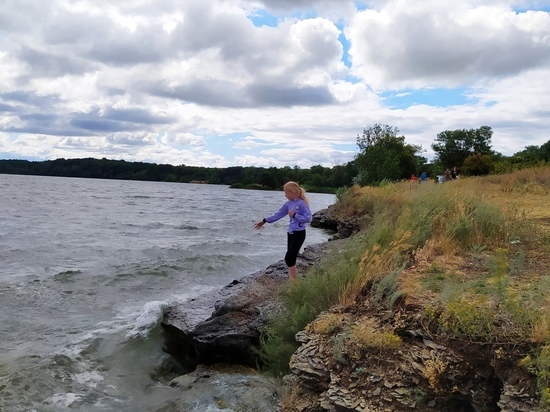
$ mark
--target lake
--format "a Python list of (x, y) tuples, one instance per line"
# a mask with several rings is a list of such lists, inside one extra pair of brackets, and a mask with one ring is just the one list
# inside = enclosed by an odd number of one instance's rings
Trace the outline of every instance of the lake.
[[(282, 191), (251, 191), (213, 185), (9, 175), (0, 176), (0, 411), (123, 411), (156, 410), (177, 393), (166, 382), (172, 360), (162, 350), (163, 340), (159, 324), (163, 308), (221, 288), (235, 279), (258, 271), (283, 258), (286, 248), (287, 218), (258, 230), (254, 229), (254, 223), (275, 212), (286, 200)], [(307, 193), (313, 213), (336, 202), (335, 195)], [(330, 235), (322, 230), (309, 227), (305, 245), (327, 241)]]

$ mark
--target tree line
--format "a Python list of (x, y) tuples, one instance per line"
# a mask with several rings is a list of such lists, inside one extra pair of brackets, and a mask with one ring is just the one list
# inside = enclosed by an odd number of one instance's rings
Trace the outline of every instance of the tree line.
[(228, 185), (236, 188), (271, 189), (279, 189), (289, 180), (299, 181), (302, 185), (312, 191), (334, 193), (337, 188), (351, 185), (353, 177), (356, 172), (351, 163), (343, 166), (335, 166), (330, 168), (319, 165), (306, 169), (288, 166), (280, 168), (242, 167), (212, 168), (181, 165), (177, 166), (166, 164), (159, 164), (105, 159), (83, 158), (81, 159), (60, 159), (44, 161), (10, 160), (0, 160), (0, 174), (38, 175), (89, 178), (153, 181), (188, 183), (202, 183)]
[(524, 168), (545, 165), (550, 161), (550, 140), (541, 146), (526, 146), (524, 150), (507, 157), (497, 152), (492, 149), (492, 138), (493, 132), (490, 126), (482, 126), (477, 129), (462, 129), (451, 131), (444, 131), (438, 134), (431, 146), (436, 156), (431, 163), (421, 155), (424, 151), (421, 146), (406, 143), (404, 136), (399, 136), (397, 128), (378, 123), (364, 130), (362, 134), (357, 136), (357, 144), (360, 150), (353, 161), (357, 170), (353, 182), (360, 185), (378, 185), (385, 181), (394, 181), (402, 179), (407, 179), (425, 172), (428, 176), (435, 177), (444, 173), (445, 169), (458, 168), (460, 174), (467, 176), (477, 176), (510, 172)]
[(329, 167), (317, 165), (307, 169), (287, 166), (281, 168), (243, 167), (211, 168), (180, 165), (159, 164), (118, 160), (86, 158), (80, 159), (60, 159), (44, 161), (10, 160), (0, 160), (0, 174), (40, 175), (89, 178), (220, 184), (240, 188), (267, 189), (280, 189), (285, 182), (291, 180), (297, 181), (309, 191), (334, 193), (339, 188), (354, 184), (375, 186), (387, 181), (395, 181), (417, 176), (423, 172), (432, 177), (442, 174), (446, 168), (457, 167), (461, 175), (482, 175), (509, 172), (523, 168), (547, 164), (550, 160), (550, 140), (541, 146), (526, 146), (524, 150), (508, 157), (493, 151), (491, 142), (493, 131), (488, 125), (475, 129), (464, 129), (439, 132), (431, 147), (436, 155), (432, 162), (427, 162), (421, 146), (407, 143), (396, 127), (377, 123), (357, 135), (357, 145), (359, 149), (353, 160), (346, 164)]

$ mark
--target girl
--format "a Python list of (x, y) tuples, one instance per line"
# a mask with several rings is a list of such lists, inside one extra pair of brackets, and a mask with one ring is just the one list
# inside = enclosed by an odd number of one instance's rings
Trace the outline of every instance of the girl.
[(285, 262), (289, 269), (289, 276), (290, 280), (296, 280), (296, 261), (298, 253), (304, 242), (306, 237), (306, 225), (311, 222), (312, 218), (307, 198), (304, 189), (295, 182), (289, 181), (284, 186), (284, 193), (288, 201), (273, 215), (265, 218), (255, 224), (255, 228), (259, 229), (266, 223), (272, 223), (288, 215), (290, 218), (287, 236), (287, 251), (285, 255)]

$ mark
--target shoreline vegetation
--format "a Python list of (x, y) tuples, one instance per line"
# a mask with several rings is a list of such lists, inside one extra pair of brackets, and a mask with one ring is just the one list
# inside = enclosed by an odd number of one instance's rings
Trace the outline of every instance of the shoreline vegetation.
[[(550, 239), (550, 167), (540, 167), (507, 174), (465, 178), (439, 185), (429, 184), (390, 183), (376, 188), (354, 186), (338, 193), (338, 201), (331, 212), (340, 220), (357, 222), (361, 229), (347, 240), (344, 247), (314, 266), (297, 282), (280, 291), (285, 310), (270, 320), (268, 330), (262, 337), (259, 351), (267, 373), (292, 382), (282, 402), (283, 411), (325, 411), (327, 405), (357, 405), (351, 411), (360, 411), (366, 405), (373, 410), (431, 410), (544, 411), (550, 408)], [(392, 403), (384, 402), (386, 396), (394, 397)]]

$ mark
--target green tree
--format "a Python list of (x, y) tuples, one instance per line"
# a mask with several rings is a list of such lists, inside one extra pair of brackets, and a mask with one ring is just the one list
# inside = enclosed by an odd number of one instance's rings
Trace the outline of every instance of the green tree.
[(333, 167), (331, 173), (329, 181), (327, 186), (334, 187), (338, 187), (336, 188), (350, 186), (352, 183), (352, 179), (353, 175), (350, 171), (351, 167), (351, 162), (347, 163), (349, 164), (343, 165), (337, 165)]
[(361, 151), (355, 158), (355, 165), (360, 172), (353, 182), (363, 185), (376, 185), (385, 180), (396, 180), (409, 178), (413, 174), (418, 174), (418, 165), (422, 162), (421, 157), (416, 154), (422, 150), (420, 146), (405, 143), (405, 137), (396, 135), (399, 131), (396, 127), (392, 127), (387, 125), (376, 124), (373, 126), (364, 130), (362, 135), (357, 135), (357, 144)]
[(493, 169), (493, 161), (491, 157), (492, 156), (476, 153), (467, 157), (464, 162), (462, 167), (462, 171), (465, 175), (476, 176), (486, 175), (490, 173)]
[(270, 168), (270, 171), (265, 171), (261, 174), (259, 183), (264, 186), (275, 189), (277, 186), (275, 177)]
[(451, 167), (456, 166), (461, 168), (467, 157), (475, 153), (483, 155), (493, 155), (491, 148), (492, 130), (489, 126), (482, 126), (478, 129), (463, 129), (452, 131), (445, 131), (438, 134), (435, 142), (431, 146), (435, 153), (438, 161), (445, 167)]
[(550, 162), (550, 140), (540, 146), (540, 153), (541, 159), (547, 162)]
[(525, 146), (525, 149), (521, 151), (514, 154), (513, 157), (515, 162), (524, 163), (534, 163), (539, 160), (540, 160), (541, 156), (541, 152), (539, 146), (533, 145)]

